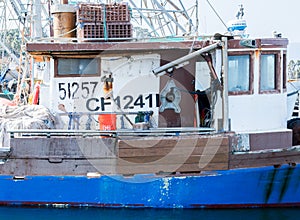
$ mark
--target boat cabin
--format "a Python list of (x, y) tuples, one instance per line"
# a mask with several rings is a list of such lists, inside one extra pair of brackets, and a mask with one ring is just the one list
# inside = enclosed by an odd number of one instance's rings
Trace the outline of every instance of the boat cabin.
[[(269, 133), (272, 145), (288, 146), (291, 132), (286, 129), (287, 116), (286, 69), (286, 55), (288, 40), (283, 38), (251, 39), (217, 34), (211, 37), (203, 37), (133, 38), (127, 9), (123, 23), (107, 23), (107, 32), (103, 31), (103, 24), (82, 23), (83, 6), (77, 13), (77, 20), (81, 25), (77, 30), (77, 37), (70, 36), (60, 37), (61, 23), (54, 28), (56, 35), (51, 41), (35, 41), (27, 43), (27, 51), (36, 61), (33, 67), (35, 78), (40, 84), (39, 104), (44, 105), (61, 118), (62, 123), (60, 128), (71, 130), (103, 130), (187, 128), (192, 128), (204, 131), (227, 132), (232, 131), (243, 136), (241, 148), (249, 149), (251, 137), (254, 133), (253, 141), (260, 142), (260, 133)], [(68, 5), (64, 6), (53, 12), (54, 20), (72, 14), (72, 10), (61, 12)], [(264, 142), (257, 144), (258, 148), (268, 145)]]
[[(177, 39), (177, 41), (161, 42), (144, 41), (108, 42), (34, 42), (27, 45), (28, 52), (34, 56), (43, 56), (48, 70), (39, 78), (41, 82), (40, 104), (44, 105), (61, 116), (65, 124), (64, 128), (75, 129), (98, 129), (97, 116), (103, 114), (116, 114), (116, 129), (132, 129), (139, 112), (151, 112), (151, 127), (210, 127), (218, 131), (253, 132), (279, 130), (285, 130), (287, 118), (286, 99), (286, 52), (288, 40), (284, 39), (233, 39), (227, 40), (227, 50), (222, 41), (195, 40), (197, 41)], [(200, 50), (204, 50), (215, 43), (220, 43), (214, 49), (186, 57)], [(166, 69), (161, 73), (155, 74), (155, 70), (167, 64), (171, 64), (170, 68)], [(181, 61), (182, 57), (184, 62), (176, 64), (177, 60)]]

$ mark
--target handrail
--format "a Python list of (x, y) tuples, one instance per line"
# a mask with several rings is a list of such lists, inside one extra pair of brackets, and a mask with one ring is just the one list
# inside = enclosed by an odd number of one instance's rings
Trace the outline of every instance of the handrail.
[(9, 130), (6, 132), (10, 133), (10, 138), (15, 138), (15, 134), (22, 134), (26, 136), (45, 136), (49, 138), (52, 136), (80, 136), (84, 137), (93, 136), (107, 136), (111, 137), (124, 136), (128, 136), (151, 135), (170, 135), (189, 134), (193, 133), (200, 134), (213, 132), (216, 130), (212, 128), (202, 127), (197, 128), (191, 127), (179, 127), (177, 128), (152, 128), (147, 130), (137, 129), (129, 129), (107, 130), (61, 130), (55, 129), (51, 130), (39, 129), (25, 129)]

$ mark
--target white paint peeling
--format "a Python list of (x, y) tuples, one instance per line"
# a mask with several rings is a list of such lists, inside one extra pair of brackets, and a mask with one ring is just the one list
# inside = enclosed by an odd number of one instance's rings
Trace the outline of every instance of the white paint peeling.
[(176, 177), (172, 177), (175, 179), (185, 179), (189, 176), (174, 176)]
[(166, 178), (163, 179), (164, 184), (163, 189), (165, 189), (167, 192), (169, 189), (169, 177), (168, 179)]
[[(170, 182), (171, 178), (162, 178), (162, 184), (160, 188), (161, 194), (163, 196), (168, 196), (169, 192)], [(161, 199), (160, 200), (161, 202)]]

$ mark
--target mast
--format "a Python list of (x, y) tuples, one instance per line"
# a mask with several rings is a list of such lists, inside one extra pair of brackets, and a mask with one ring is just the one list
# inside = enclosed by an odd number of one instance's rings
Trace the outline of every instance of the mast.
[(33, 0), (32, 11), (33, 12), (32, 19), (32, 26), (31, 35), (31, 39), (35, 39), (43, 37), (42, 36), (42, 26), (41, 13), (42, 9), (41, 4), (41, 0)]

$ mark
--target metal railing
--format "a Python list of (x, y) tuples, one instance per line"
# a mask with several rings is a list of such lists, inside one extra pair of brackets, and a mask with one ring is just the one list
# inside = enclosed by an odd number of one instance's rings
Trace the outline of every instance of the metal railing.
[(6, 131), (10, 134), (10, 138), (16, 138), (15, 134), (19, 134), (22, 137), (38, 136), (50, 138), (53, 137), (73, 137), (71, 136), (80, 137), (99, 137), (103, 136), (107, 137), (130, 136), (165, 136), (163, 135), (172, 136), (184, 135), (199, 134), (206, 134), (211, 133), (216, 131), (212, 128), (202, 127), (197, 128), (191, 127), (175, 127), (173, 128), (153, 128), (145, 130), (137, 129), (129, 129), (107, 130), (108, 131), (102, 130), (55, 130), (57, 129), (51, 130), (27, 129), (10, 130)]

